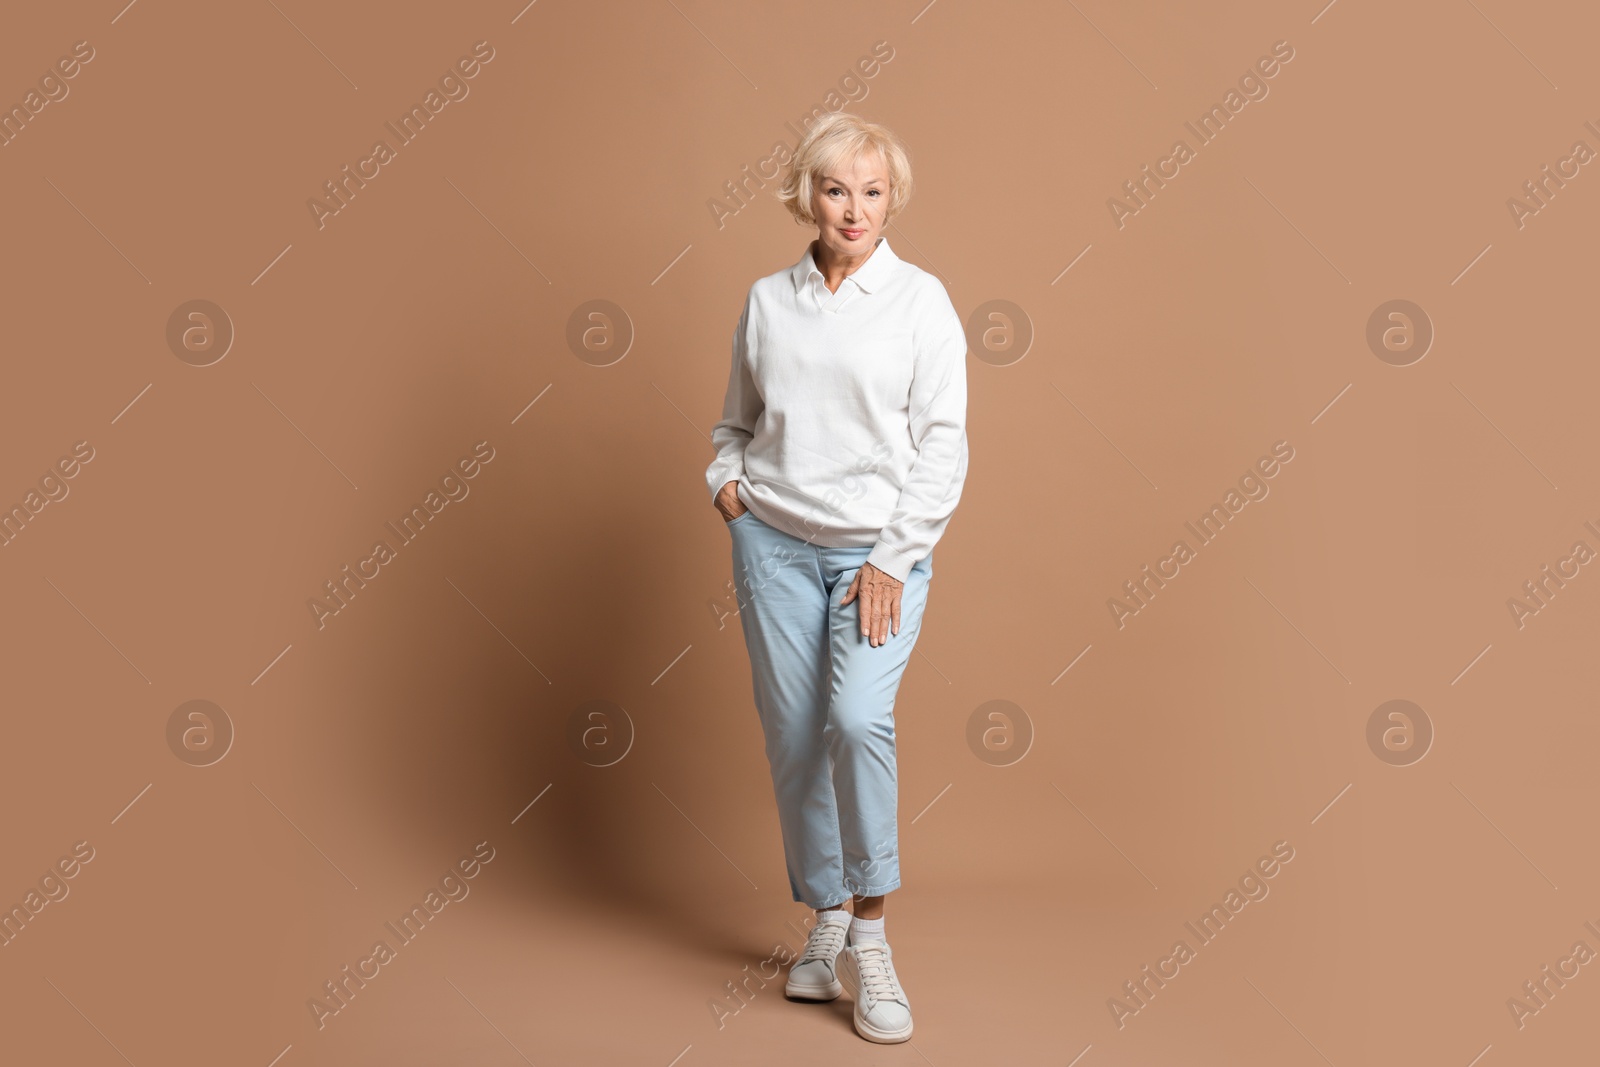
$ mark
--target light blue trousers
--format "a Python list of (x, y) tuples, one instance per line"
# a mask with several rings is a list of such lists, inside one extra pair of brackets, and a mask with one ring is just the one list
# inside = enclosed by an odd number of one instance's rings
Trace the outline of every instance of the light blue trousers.
[(900, 629), (875, 649), (861, 632), (859, 600), (839, 606), (871, 548), (831, 548), (814, 545), (763, 523), (747, 510), (728, 524), (739, 613), (752, 670), (754, 698), (764, 732), (793, 899), (818, 909), (839, 906), (853, 895), (876, 896), (900, 887), (897, 823), (897, 783), (894, 700), (920, 628), (932, 573), (932, 554), (915, 564), (902, 589)]

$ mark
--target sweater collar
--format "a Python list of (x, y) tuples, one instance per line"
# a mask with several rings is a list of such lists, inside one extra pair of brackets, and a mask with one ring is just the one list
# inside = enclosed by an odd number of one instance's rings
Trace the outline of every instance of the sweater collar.
[[(891, 248), (886, 236), (880, 235), (872, 253), (861, 267), (847, 276), (847, 280), (853, 280), (860, 288), (869, 293), (877, 290), (893, 269), (899, 259)], [(814, 254), (815, 238), (807, 247), (802, 258), (791, 270), (796, 292), (800, 292), (814, 274), (818, 278), (824, 277), (817, 264)]]

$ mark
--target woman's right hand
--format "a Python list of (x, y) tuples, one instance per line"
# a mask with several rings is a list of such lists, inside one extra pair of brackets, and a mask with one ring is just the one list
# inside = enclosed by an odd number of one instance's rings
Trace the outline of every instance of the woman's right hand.
[(737, 492), (738, 480), (730, 480), (720, 489), (714, 501), (716, 507), (723, 516), (725, 523), (730, 523), (748, 510), (738, 497)]

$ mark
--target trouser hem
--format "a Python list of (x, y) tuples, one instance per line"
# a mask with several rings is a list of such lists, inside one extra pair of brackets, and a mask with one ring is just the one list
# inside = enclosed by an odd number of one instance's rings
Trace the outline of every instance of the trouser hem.
[(859, 887), (847, 880), (845, 884), (847, 890), (854, 896), (862, 896), (867, 897), (883, 895), (900, 887), (902, 882), (898, 876), (892, 880), (875, 886)]
[(872, 886), (859, 887), (847, 881), (844, 900), (834, 905), (825, 905), (806, 899), (798, 893), (793, 894), (794, 900), (816, 910), (840, 909), (851, 903), (856, 896), (868, 897), (884, 895), (901, 887), (901, 880), (897, 877), (891, 881)]

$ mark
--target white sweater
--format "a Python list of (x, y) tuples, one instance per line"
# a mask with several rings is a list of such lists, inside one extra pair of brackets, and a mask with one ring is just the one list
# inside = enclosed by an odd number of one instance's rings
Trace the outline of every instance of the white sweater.
[(717, 455), (705, 475), (713, 499), (726, 482), (737, 480), (739, 500), (763, 523), (823, 547), (872, 547), (866, 561), (902, 581), (938, 542), (959, 500), (967, 469), (965, 332), (943, 284), (933, 275), (898, 257), (881, 236), (868, 260), (830, 293), (814, 260), (814, 240), (796, 265), (753, 282), (733, 336), (732, 361), (722, 416), (710, 433)]

